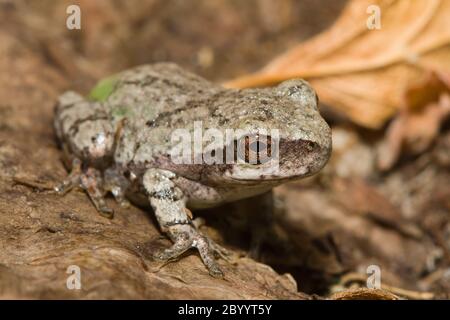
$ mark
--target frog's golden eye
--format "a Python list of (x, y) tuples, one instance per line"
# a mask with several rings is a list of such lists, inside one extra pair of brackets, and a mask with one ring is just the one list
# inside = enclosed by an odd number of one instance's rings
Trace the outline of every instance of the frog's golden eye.
[(237, 157), (242, 160), (246, 163), (253, 164), (262, 164), (270, 160), (272, 156), (272, 137), (258, 134), (244, 136), (237, 141)]

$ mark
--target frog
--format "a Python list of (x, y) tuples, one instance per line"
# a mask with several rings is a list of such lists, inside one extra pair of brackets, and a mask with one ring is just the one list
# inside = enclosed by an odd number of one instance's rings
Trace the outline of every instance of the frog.
[[(60, 95), (55, 106), (54, 125), (56, 136), (68, 166), (69, 175), (54, 188), (57, 193), (64, 194), (75, 187), (81, 187), (100, 214), (112, 219), (114, 212), (107, 204), (105, 197), (110, 193), (121, 206), (128, 207), (130, 203), (151, 208), (162, 232), (171, 240), (172, 245), (153, 254), (154, 258), (161, 261), (175, 260), (192, 248), (196, 250), (211, 276), (223, 277), (224, 273), (217, 260), (223, 248), (201, 231), (191, 211), (219, 206), (223, 204), (267, 194), (276, 186), (316, 174), (326, 165), (332, 150), (330, 127), (320, 114), (318, 96), (309, 83), (302, 79), (290, 79), (272, 87), (239, 89), (226, 87), (209, 81), (171, 62), (161, 62), (137, 66), (101, 80), (86, 97), (71, 90)], [(213, 129), (216, 134), (236, 133), (225, 139), (218, 139), (208, 153), (220, 156), (206, 159), (204, 147), (207, 143), (195, 132), (199, 126), (205, 130)], [(182, 161), (176, 156), (174, 134), (180, 131), (191, 136), (192, 141), (187, 140), (188, 150), (195, 142), (199, 148), (187, 152)], [(220, 161), (221, 155), (230, 155), (228, 161)]]

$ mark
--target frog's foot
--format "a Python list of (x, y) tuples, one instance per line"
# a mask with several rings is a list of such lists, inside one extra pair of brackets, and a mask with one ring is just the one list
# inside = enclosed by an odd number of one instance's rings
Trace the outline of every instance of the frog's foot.
[(81, 174), (80, 179), (81, 184), (82, 188), (86, 191), (88, 195), (98, 212), (103, 216), (109, 218), (113, 218), (114, 213), (113, 209), (109, 208), (106, 204), (104, 197), (106, 193), (103, 187), (103, 183), (101, 173), (97, 170), (93, 168), (88, 168), (85, 173)]
[[(231, 253), (225, 248), (220, 245), (216, 242), (211, 239), (208, 238), (210, 247), (214, 254), (231, 263), (234, 262), (229, 258), (231, 257)], [(198, 217), (192, 220), (193, 227), (194, 226), (200, 233), (200, 228), (205, 225), (205, 221), (202, 217)]]
[(108, 208), (104, 199), (105, 192), (102, 187), (102, 180), (100, 172), (97, 169), (89, 168), (83, 173), (81, 166), (81, 162), (79, 159), (75, 159), (72, 164), (72, 169), (68, 177), (60, 184), (54, 188), (57, 193), (63, 195), (75, 187), (80, 187), (86, 191), (89, 197), (100, 214), (109, 218), (113, 218), (113, 209)]
[(215, 277), (221, 277), (223, 274), (215, 260), (214, 255), (214, 247), (212, 240), (200, 233), (191, 221), (190, 213), (185, 206), (186, 200), (181, 190), (175, 184), (172, 180), (175, 178), (175, 174), (169, 171), (156, 169), (148, 169), (143, 178), (143, 184), (148, 194), (149, 200), (162, 230), (167, 233), (173, 242), (173, 246), (158, 253), (154, 256), (159, 260), (167, 261), (177, 258), (191, 248), (197, 249), (204, 264), (207, 268), (210, 274)]
[(124, 189), (118, 186), (112, 186), (111, 188), (107, 188), (106, 190), (112, 193), (116, 202), (123, 208), (128, 208), (130, 207), (130, 203), (125, 197), (125, 193)]
[(54, 187), (55, 192), (61, 195), (63, 195), (74, 188), (80, 186), (80, 180), (82, 172), (81, 167), (81, 161), (78, 159), (74, 159), (72, 162), (72, 169), (69, 175), (68, 176), (63, 182), (58, 185)]
[(159, 260), (166, 261), (176, 259), (188, 250), (195, 247), (198, 251), (203, 262), (212, 276), (217, 277), (222, 277), (223, 273), (216, 262), (214, 256), (214, 250), (212, 250), (211, 241), (207, 237), (202, 235), (190, 224), (178, 224), (169, 227), (167, 232), (174, 243), (171, 247), (155, 254), (154, 257)]
[(115, 199), (117, 203), (118, 203), (124, 208), (128, 208), (130, 205), (129, 201), (125, 198), (125, 194), (128, 187), (129, 183), (124, 176), (119, 173), (114, 169), (106, 169), (104, 175), (104, 182), (103, 186), (105, 190), (111, 192)]
[(230, 263), (235, 263), (236, 261), (237, 260), (233, 257), (232, 256), (231, 252), (227, 250), (227, 249), (220, 245), (216, 242), (208, 238), (207, 239), (209, 240), (209, 244), (211, 249), (215, 256), (217, 256)]

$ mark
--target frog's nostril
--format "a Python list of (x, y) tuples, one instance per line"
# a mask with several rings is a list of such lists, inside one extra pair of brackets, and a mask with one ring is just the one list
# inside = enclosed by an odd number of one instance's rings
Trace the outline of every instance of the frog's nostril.
[(309, 151), (313, 151), (316, 145), (315, 143), (311, 141), (307, 141), (306, 144), (306, 149)]

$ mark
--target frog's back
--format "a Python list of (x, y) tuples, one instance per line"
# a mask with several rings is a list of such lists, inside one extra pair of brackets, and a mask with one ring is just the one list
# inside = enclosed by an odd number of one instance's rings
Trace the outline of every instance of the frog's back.
[[(156, 64), (139, 66), (125, 71), (110, 79), (111, 89), (104, 101), (106, 107), (110, 109), (111, 115), (116, 121), (125, 117), (130, 123), (134, 123), (136, 127), (141, 127), (142, 123), (151, 128), (162, 125), (169, 126), (174, 126), (177, 119), (176, 114), (188, 111), (194, 115), (199, 112), (192, 112), (193, 107), (205, 105), (197, 102), (217, 90), (211, 83), (171, 63), (160, 63)], [(187, 119), (188, 115), (183, 114), (183, 119)]]
[(221, 91), (220, 87), (213, 86), (210, 82), (171, 63), (159, 63), (157, 64), (140, 66), (127, 70), (108, 80), (107, 85), (111, 87), (106, 91), (106, 96), (101, 97), (105, 107), (109, 112), (115, 127), (121, 122), (123, 126), (121, 136), (115, 155), (115, 161), (122, 164), (135, 163), (148, 163), (154, 161), (157, 157), (167, 155), (170, 147), (170, 136), (174, 129), (191, 127), (196, 120), (204, 120), (209, 118), (210, 113), (208, 100)]

